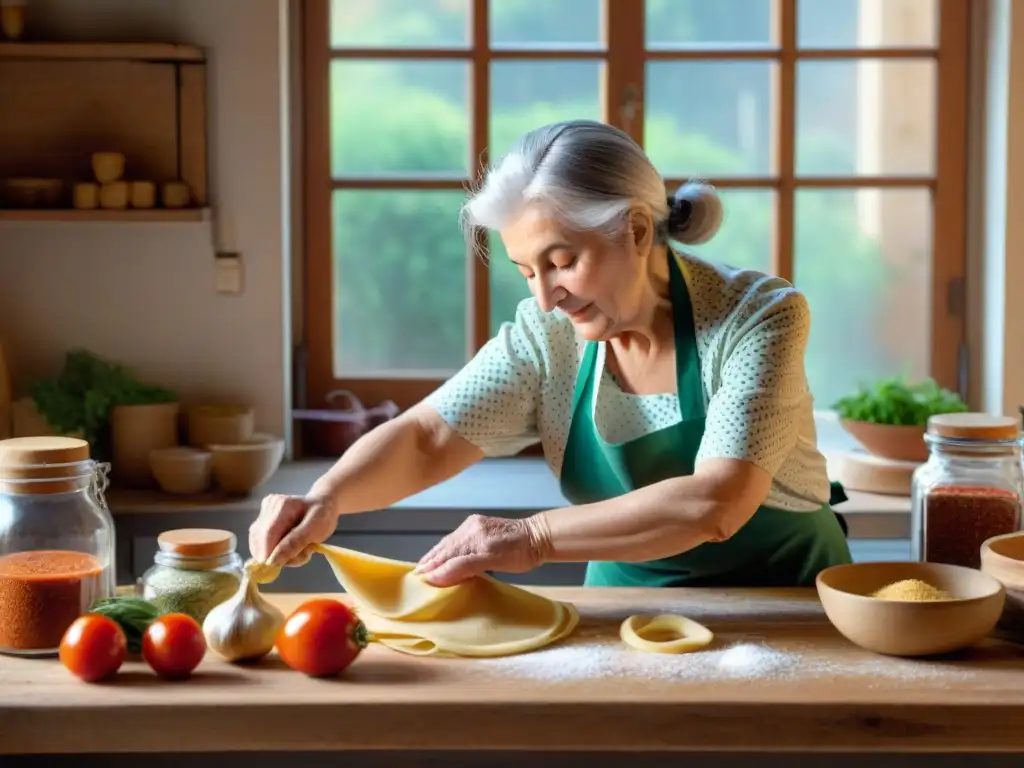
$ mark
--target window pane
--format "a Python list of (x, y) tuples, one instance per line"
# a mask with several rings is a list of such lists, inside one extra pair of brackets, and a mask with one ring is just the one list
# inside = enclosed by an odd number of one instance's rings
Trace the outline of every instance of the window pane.
[(774, 241), (775, 190), (759, 190), (719, 189), (724, 207), (724, 218), (720, 230), (710, 242), (697, 246), (684, 246), (685, 249), (706, 260), (739, 268), (748, 268), (767, 273), (771, 271), (772, 254)]
[(466, 362), (467, 339), (466, 316), (466, 244), (459, 225), (459, 208), (465, 197), (462, 191), (391, 191), (343, 190), (334, 192), (333, 208), (334, 274), (334, 371), (337, 378), (431, 375), (439, 371), (446, 376)]
[(515, 140), (527, 131), (548, 123), (577, 118), (600, 120), (602, 116), (601, 86), (603, 63), (599, 61), (502, 61), (491, 64), (491, 135), (490, 139), (491, 159), (495, 160), (506, 152)]
[(797, 5), (797, 25), (798, 45), (802, 47), (825, 48), (933, 47), (937, 44), (938, 30), (938, 2), (934, 0), (798, 0)]
[(470, 41), (470, 0), (331, 0), (330, 21), (331, 45), (336, 48), (348, 47), (363, 48), (466, 48)]
[(602, 31), (602, 0), (558, 0), (554, 2), (539, 2), (535, 0), (490, 0), (490, 43), (497, 48), (575, 48), (600, 49), (605, 47)]
[(463, 62), (440, 61), (376, 62), (334, 60), (331, 65), (331, 137), (332, 173), (334, 177), (427, 176), (468, 178), (470, 118), (469, 107), (469, 67)]
[(798, 67), (796, 161), (798, 175), (930, 175), (934, 173), (936, 146), (936, 69), (933, 61), (864, 60), (860, 61), (801, 62)]
[(796, 200), (796, 243), (794, 284), (807, 296), (813, 316), (807, 359), (808, 376), (817, 409), (828, 409), (841, 396), (878, 377), (904, 373), (915, 379), (928, 375), (930, 340), (931, 198), (928, 190), (884, 189), (853, 190), (798, 190)]
[(517, 306), (525, 298), (531, 296), (527, 281), (517, 268), (509, 260), (501, 238), (497, 233), (490, 233), (488, 263), (489, 261), (490, 299), (490, 325), (492, 334), (496, 333), (503, 322), (514, 320)]
[[(711, 242), (698, 246), (684, 246), (685, 250), (705, 260), (730, 266), (770, 272), (774, 226), (775, 194), (774, 190), (749, 190), (728, 189), (720, 191), (725, 209), (723, 225)], [(530, 296), (528, 284), (517, 268), (509, 261), (500, 236), (493, 232), (490, 237), (489, 267), (491, 292), (491, 331), (495, 334), (502, 322), (514, 320), (516, 308), (521, 300)]]
[(768, 45), (772, 42), (771, 21), (772, 0), (653, 0), (646, 0), (646, 47), (659, 49), (704, 46), (726, 47), (738, 44), (743, 47)]
[(647, 80), (645, 100), (645, 147), (653, 162), (668, 176), (682, 177), (696, 174), (710, 176), (764, 176), (769, 174), (772, 165), (771, 138), (773, 113), (772, 92), (773, 63), (757, 61), (670, 62), (656, 61), (647, 64)]

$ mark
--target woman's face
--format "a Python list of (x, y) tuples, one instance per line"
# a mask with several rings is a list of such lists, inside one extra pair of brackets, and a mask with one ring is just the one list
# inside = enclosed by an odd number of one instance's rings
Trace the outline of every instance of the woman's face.
[(615, 240), (600, 232), (580, 232), (565, 226), (537, 205), (532, 205), (500, 232), (509, 257), (525, 278), (541, 309), (547, 312), (558, 309), (569, 317), (580, 334), (587, 340), (606, 340), (618, 334), (643, 313), (643, 307), (649, 296), (650, 286), (647, 270), (647, 261), (651, 247), (648, 219), (642, 215), (633, 218), (633, 226), (623, 237)]

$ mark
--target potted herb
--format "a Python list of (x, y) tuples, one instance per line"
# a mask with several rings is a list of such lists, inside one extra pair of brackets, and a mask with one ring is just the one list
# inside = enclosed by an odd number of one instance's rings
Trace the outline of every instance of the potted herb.
[[(37, 381), (33, 384), (31, 393), (37, 410), (52, 428), (62, 433), (78, 433), (90, 443), (92, 456), (97, 460), (110, 461), (114, 452), (110, 424), (114, 409), (123, 406), (164, 404), (167, 411), (173, 413), (176, 443), (178, 396), (168, 389), (142, 383), (122, 365), (107, 361), (87, 351), (73, 350), (67, 353), (61, 372), (54, 378)], [(148, 463), (148, 452), (140, 460)]]
[(862, 386), (854, 393), (842, 398), (833, 406), (844, 429), (870, 453), (878, 457), (895, 460), (921, 462), (928, 459), (928, 450), (923, 438), (929, 417), (943, 413), (966, 412), (968, 407), (957, 393), (941, 387), (932, 378), (911, 384), (903, 377), (882, 378), (869, 386)]

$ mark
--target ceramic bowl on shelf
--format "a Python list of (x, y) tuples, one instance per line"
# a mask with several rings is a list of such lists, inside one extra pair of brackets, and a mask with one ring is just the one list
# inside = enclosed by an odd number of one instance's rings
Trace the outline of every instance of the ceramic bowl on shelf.
[(202, 493), (209, 487), (211, 479), (212, 454), (208, 451), (182, 446), (154, 449), (149, 454), (150, 467), (159, 486), (165, 493), (179, 495), (190, 495)]
[(9, 208), (26, 209), (48, 209), (55, 208), (60, 205), (64, 187), (63, 181), (59, 179), (43, 178), (12, 178), (3, 180), (0, 188), (3, 205)]
[(998, 580), (1004, 587), (1006, 594), (1005, 604), (997, 628), (997, 635), (1018, 642), (1024, 641), (1024, 532), (1016, 532), (990, 538), (983, 543), (981, 549), (981, 571)]
[(223, 404), (225, 405), (197, 405), (187, 409), (187, 432), (189, 444), (196, 447), (205, 448), (211, 444), (230, 445), (246, 443), (254, 434), (255, 415), (254, 410), (251, 406)]
[[(818, 594), (827, 617), (836, 629), (850, 641), (867, 650), (886, 655), (913, 657), (943, 654), (965, 649), (981, 641), (994, 629), (1003, 609), (1006, 591), (998, 580), (975, 569), (951, 565), (914, 562), (861, 562), (830, 567), (820, 572), (816, 580)], [(873, 593), (887, 586), (905, 580), (919, 580), (947, 593), (951, 599), (929, 601), (894, 600), (872, 597)]]
[(212, 454), (212, 471), (214, 480), (222, 492), (233, 495), (248, 495), (270, 478), (280, 465), (284, 455), (285, 445), (283, 439), (273, 435), (262, 433), (255, 433), (246, 442), (235, 444), (212, 444), (207, 447)]

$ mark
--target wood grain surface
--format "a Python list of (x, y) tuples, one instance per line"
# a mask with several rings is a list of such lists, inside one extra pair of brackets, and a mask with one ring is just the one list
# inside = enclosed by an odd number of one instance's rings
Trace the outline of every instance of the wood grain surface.
[[(0, 754), (384, 749), (559, 750), (841, 751), (892, 752), (1024, 751), (1024, 648), (992, 639), (959, 656), (923, 661), (890, 659), (865, 652), (845, 641), (827, 622), (813, 590), (666, 590), (573, 588), (538, 590), (578, 605), (582, 618), (579, 630), (566, 644), (529, 655), (501, 660), (412, 658), (372, 645), (343, 676), (328, 680), (311, 680), (288, 669), (274, 656), (255, 666), (232, 666), (209, 654), (190, 681), (159, 682), (141, 661), (128, 661), (114, 681), (92, 686), (75, 680), (53, 659), (0, 658)], [(635, 612), (678, 612), (705, 623), (717, 634), (714, 646), (688, 658), (641, 654), (624, 648), (617, 637), (620, 620)], [(745, 643), (764, 645), (789, 660), (789, 667), (771, 672), (731, 668), (725, 661), (730, 647)], [(272, 595), (286, 611), (312, 595)]]

